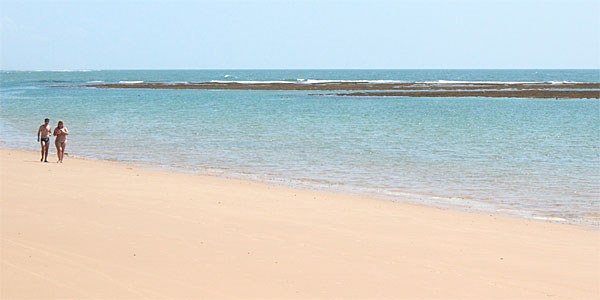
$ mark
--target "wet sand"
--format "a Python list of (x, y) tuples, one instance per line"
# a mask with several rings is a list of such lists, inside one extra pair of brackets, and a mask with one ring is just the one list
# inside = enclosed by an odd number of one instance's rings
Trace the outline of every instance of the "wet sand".
[(146, 170), (131, 165), (100, 161), (66, 158), (64, 164), (39, 162), (38, 152), (0, 149), (0, 298), (5, 299), (548, 299), (600, 299), (600, 233), (590, 228), (513, 218), (448, 211), (420, 205), (378, 200), (365, 197), (286, 188), (250, 181)]

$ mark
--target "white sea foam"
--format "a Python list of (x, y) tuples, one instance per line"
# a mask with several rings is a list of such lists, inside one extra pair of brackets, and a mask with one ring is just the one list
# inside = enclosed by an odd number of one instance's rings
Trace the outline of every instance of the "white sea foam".
[(581, 83), (573, 81), (466, 81), (444, 80), (439, 80), (435, 81), (429, 81), (415, 82), (415, 83), (438, 84), (549, 84), (547, 83), (554, 84), (578, 83)]
[(249, 84), (261, 84), (280, 83), (294, 83), (296, 82), (288, 81), (232, 81), (216, 80), (212, 80), (209, 82), (214, 83), (230, 83)]
[[(402, 80), (389, 80), (385, 79), (367, 80), (352, 80), (330, 79), (325, 80), (319, 79), (307, 79), (299, 78), (295, 80), (215, 80), (210, 80), (209, 83), (226, 83), (249, 84), (331, 84), (355, 83), (370, 84), (399, 84), (404, 83), (427, 84), (454, 85), (464, 85), (481, 84), (496, 85), (531, 84), (558, 84), (579, 83), (581, 82), (569, 81), (466, 81), (448, 80), (426, 81), (420, 81), (414, 82)], [(121, 81), (118, 83), (127, 84), (143, 83), (145, 81)], [(181, 83), (190, 83), (188, 82), (169, 82), (166, 84)], [(227, 74), (223, 76), (228, 79), (231, 75)]]
[(400, 80), (325, 80), (307, 79), (309, 80), (302, 79), (298, 79), (298, 82), (307, 84), (324, 83), (356, 83), (385, 84), (406, 83), (406, 81)]
[(568, 220), (567, 219), (559, 217), (548, 217), (538, 216), (534, 216), (533, 219), (541, 220), (554, 221), (559, 221), (563, 222)]
[[(317, 79), (309, 79), (299, 78), (295, 81), (291, 80), (255, 81), (250, 80), (246, 81), (236, 81), (212, 80), (209, 82), (216, 83), (228, 83), (251, 84), (289, 83), (310, 84), (325, 84), (348, 83), (380, 84), (388, 84), (411, 83), (410, 81), (400, 80), (389, 80), (385, 79), (381, 80), (352, 80), (330, 79), (325, 80)], [(438, 80), (436, 81), (423, 81), (411, 82), (418, 84), (462, 84), (466, 85), (471, 84), (497, 84), (501, 85), (510, 84), (556, 84), (581, 83), (573, 81), (468, 81), (446, 80)]]
[(306, 79), (299, 78), (295, 81), (287, 80), (276, 80), (254, 81), (250, 80), (246, 81), (237, 81), (215, 80), (211, 80), (210, 83), (227, 83), (250, 84), (261, 84), (282, 83), (297, 84), (295, 83), (304, 84), (317, 84), (340, 83), (364, 83), (383, 84), (406, 83), (406, 81), (398, 80), (328, 80)]
[(90, 72), (93, 70), (89, 70), (83, 69), (85, 70), (80, 70), (62, 69), (59, 69), (55, 70), (34, 70), (37, 72)]
[(549, 81), (548, 83), (554, 84), (558, 84), (573, 83), (580, 83), (582, 82), (568, 81)]
[(119, 81), (119, 83), (124, 84), (133, 84), (142, 83), (145, 81)]
[(97, 80), (93, 81), (89, 81), (86, 83), (102, 83), (105, 81), (100, 80)]

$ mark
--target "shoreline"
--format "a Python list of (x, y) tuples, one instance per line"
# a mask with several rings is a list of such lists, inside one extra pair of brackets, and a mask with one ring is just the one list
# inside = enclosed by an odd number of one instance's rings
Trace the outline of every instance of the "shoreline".
[[(170, 173), (221, 179), (226, 180), (239, 180), (257, 184), (263, 184), (271, 187), (289, 189), (353, 197), (360, 197), (380, 201), (389, 201), (404, 204), (422, 206), (446, 211), (497, 217), (505, 217), (538, 222), (543, 222), (575, 226), (586, 230), (590, 230), (600, 232), (600, 226), (597, 222), (576, 220), (559, 217), (527, 215), (523, 214), (508, 213), (501, 209), (485, 208), (481, 207), (484, 203), (473, 204), (471, 199), (469, 206), (461, 206), (445, 203), (430, 203), (414, 200), (417, 198), (439, 198), (439, 196), (431, 194), (421, 194), (406, 192), (404, 197), (394, 196), (375, 192), (351, 190), (340, 188), (332, 188), (330, 183), (328, 188), (311, 185), (305, 183), (312, 181), (309, 179), (305, 180), (283, 179), (270, 179), (248, 176), (251, 175), (259, 175), (246, 173), (242, 174), (211, 171), (202, 171), (185, 169), (178, 167), (166, 165), (158, 163), (136, 162), (116, 159), (105, 159), (89, 157), (73, 156), (66, 153), (67, 159), (72, 159), (90, 161), (96, 161), (125, 167), (151, 171)], [(5, 148), (0, 145), (0, 151), (15, 151), (32, 152), (38, 154), (38, 151), (18, 148)], [(479, 208), (474, 206), (479, 204)]]
[(573, 298), (598, 299), (600, 234), (577, 226), (501, 216), (491, 216), (444, 210), (425, 205), (381, 200), (374, 198), (287, 188), (254, 181), (141, 169), (124, 163), (89, 159), (68, 158), (64, 164), (40, 163), (37, 151), (0, 149), (0, 207), (2, 244), (0, 298), (76, 297), (83, 298), (307, 298)]
[(372, 92), (338, 93), (332, 94), (339, 96), (392, 96), (425, 97), (499, 97), (522, 98), (552, 98), (575, 99), (600, 99), (600, 83), (523, 83), (512, 82), (508, 83), (390, 83), (354, 82), (321, 82), (313, 83), (291, 82), (254, 82), (250, 83), (232, 82), (199, 82), (177, 83), (143, 82), (93, 84), (77, 86), (51, 86), (65, 88), (82, 87), (108, 89), (189, 89), (212, 90), (295, 90), (318, 91), (376, 91)]

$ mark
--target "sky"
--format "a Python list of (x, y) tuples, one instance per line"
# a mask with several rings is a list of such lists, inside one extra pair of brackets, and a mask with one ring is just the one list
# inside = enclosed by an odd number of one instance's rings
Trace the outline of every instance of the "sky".
[(52, 1), (0, 0), (0, 70), (125, 69), (423, 69), (600, 68), (600, 0), (529, 1), (481, 1), (329, 1), (325, 0), (271, 1)]

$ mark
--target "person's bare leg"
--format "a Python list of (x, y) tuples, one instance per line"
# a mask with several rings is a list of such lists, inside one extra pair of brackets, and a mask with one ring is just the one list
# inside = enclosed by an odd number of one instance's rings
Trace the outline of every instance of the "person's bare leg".
[(45, 153), (44, 162), (48, 162), (48, 159), (47, 161), (48, 157), (49, 147), (49, 142), (46, 142), (45, 145)]
[(61, 143), (59, 158), (59, 162), (62, 163), (63, 155), (63, 153), (64, 143)]
[(67, 141), (66, 141), (62, 143), (60, 162), (62, 163), (63, 162), (65, 149), (66, 149)]
[(61, 159), (61, 144), (57, 142), (55, 142), (55, 143), (57, 150), (57, 156), (58, 158), (57, 163), (59, 163)]
[(46, 146), (46, 142), (42, 141), (40, 142), (41, 148), (41, 158), (40, 162), (43, 162), (44, 158), (44, 155)]

